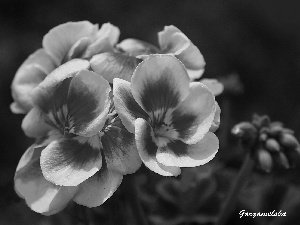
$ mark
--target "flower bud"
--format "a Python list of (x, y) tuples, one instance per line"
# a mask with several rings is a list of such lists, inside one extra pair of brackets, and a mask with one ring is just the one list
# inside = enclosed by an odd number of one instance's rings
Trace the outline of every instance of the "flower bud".
[(255, 143), (257, 139), (257, 130), (251, 123), (247, 122), (241, 122), (233, 127), (231, 133), (232, 131), (232, 134), (240, 138), (242, 142), (243, 145), (248, 147), (252, 147)]
[(259, 164), (261, 168), (262, 169), (266, 172), (271, 172), (273, 166), (273, 162), (271, 154), (266, 150), (264, 149), (259, 149), (257, 152), (257, 157)]
[(267, 133), (261, 133), (259, 137), (259, 139), (261, 142), (265, 142), (266, 141), (268, 137)]
[(266, 115), (261, 116), (257, 114), (254, 114), (253, 116), (252, 123), (253, 123), (255, 127), (259, 128), (263, 127), (267, 127), (269, 126), (271, 121), (270, 122), (270, 118)]
[(286, 169), (290, 168), (290, 166), (287, 156), (281, 151), (276, 155), (275, 159), (278, 164)]
[(232, 134), (238, 137), (243, 138), (252, 138), (256, 136), (257, 130), (251, 123), (247, 122), (241, 122), (233, 127), (231, 133), (232, 131)]
[(271, 152), (279, 152), (280, 150), (280, 146), (278, 142), (273, 138), (270, 138), (266, 140), (265, 144), (265, 148)]
[(270, 129), (270, 135), (278, 137), (276, 136), (279, 136), (283, 131), (283, 130), (282, 126), (275, 125), (277, 126), (271, 126)]
[(290, 129), (286, 128), (283, 128), (282, 131), (284, 133), (294, 134), (294, 131)]
[(270, 123), (270, 127), (279, 126), (279, 127), (283, 127), (283, 123), (279, 121), (274, 121)]
[(291, 134), (289, 133), (283, 133), (280, 137), (280, 144), (284, 147), (290, 150), (297, 150), (295, 149), (300, 147), (298, 140)]

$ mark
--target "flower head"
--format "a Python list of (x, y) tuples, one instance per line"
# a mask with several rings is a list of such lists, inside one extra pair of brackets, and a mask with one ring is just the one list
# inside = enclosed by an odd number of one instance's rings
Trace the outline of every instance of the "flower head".
[(178, 59), (171, 55), (151, 55), (138, 65), (132, 77), (131, 82), (115, 78), (113, 85), (114, 102), (117, 111), (124, 125), (130, 132), (135, 133), (135, 138), (140, 157), (146, 166), (157, 173), (166, 176), (172, 176), (180, 174), (180, 167), (192, 167), (201, 165), (206, 163), (214, 157), (218, 149), (218, 139), (210, 130), (213, 124), (217, 125), (219, 118), (219, 113), (216, 113), (218, 106), (213, 95), (209, 89), (201, 83), (195, 82), (190, 83), (190, 79), (184, 66)]
[(299, 157), (300, 151), (300, 145), (298, 141), (295, 137), (293, 131), (289, 129), (284, 127), (282, 123), (277, 121), (271, 122), (270, 118), (266, 115), (260, 116), (256, 114), (252, 118), (252, 123), (248, 122), (242, 122), (238, 124), (233, 127), (232, 132), (235, 136), (239, 137), (243, 146), (252, 150), (252, 154), (255, 158), (258, 164), (261, 169), (267, 172), (271, 172), (274, 166), (286, 168), (286, 169), (290, 168), (293, 164), (296, 157)]
[(118, 28), (108, 23), (102, 25), (102, 27), (98, 30), (98, 24), (94, 25), (87, 21), (82, 21), (80, 22), (69, 22), (53, 28), (43, 37), (43, 48), (38, 50), (28, 57), (18, 70), (12, 83), (12, 94), (14, 101), (11, 105), (11, 110), (15, 113), (26, 113), (31, 109), (33, 104), (30, 93), (48, 74), (63, 63), (75, 58), (83, 58), (87, 59), (96, 54), (107, 51), (113, 51), (113, 46), (117, 43), (120, 32)]
[(140, 167), (141, 162), (135, 146), (134, 136), (125, 129), (115, 111), (109, 94), (111, 90), (109, 83), (100, 75), (88, 70), (89, 65), (88, 61), (80, 59), (74, 59), (57, 68), (51, 74), (32, 91), (34, 107), (25, 118), (24, 124), (36, 124), (25, 128), (32, 133), (37, 133), (36, 128), (40, 131), (40, 127), (48, 127), (43, 132), (43, 137), (39, 138), (40, 141), (28, 149), (20, 160), (15, 177), (15, 187), (20, 196), (25, 198), (27, 203), (33, 210), (41, 213), (52, 214), (62, 210), (71, 199), (79, 204), (91, 207), (98, 206), (111, 196), (121, 183), (123, 175), (134, 172)]

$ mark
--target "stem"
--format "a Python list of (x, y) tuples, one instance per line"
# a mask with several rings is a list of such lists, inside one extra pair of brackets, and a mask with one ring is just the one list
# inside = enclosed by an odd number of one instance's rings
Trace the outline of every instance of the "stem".
[(235, 208), (236, 203), (240, 192), (243, 188), (247, 182), (250, 175), (254, 167), (254, 162), (251, 156), (251, 151), (248, 151), (247, 155), (240, 170), (238, 175), (227, 198), (223, 207), (223, 210), (220, 215), (216, 224), (219, 225), (225, 225), (232, 212)]

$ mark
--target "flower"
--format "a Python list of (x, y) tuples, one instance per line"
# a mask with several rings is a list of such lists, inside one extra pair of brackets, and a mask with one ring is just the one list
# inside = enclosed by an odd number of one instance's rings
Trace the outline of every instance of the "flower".
[(61, 211), (71, 199), (79, 204), (90, 207), (98, 206), (108, 199), (120, 185), (123, 175), (134, 172), (140, 167), (141, 163), (135, 144), (134, 135), (128, 132), (122, 124), (114, 109), (110, 96), (111, 89), (109, 84), (103, 77), (89, 70), (89, 61), (80, 59), (74, 59), (62, 65), (49, 74), (32, 92), (32, 96), (34, 108), (26, 115), (24, 124), (30, 125), (25, 129), (32, 133), (41, 132), (41, 127), (46, 127), (42, 132), (43, 137), (38, 138), (38, 141), (27, 150), (22, 157), (17, 168), (15, 178), (15, 188), (18, 193), (34, 211), (49, 215)]
[(30, 93), (40, 82), (44, 80), (47, 75), (56, 68), (65, 62), (75, 58), (91, 58), (92, 56), (101, 52), (109, 51), (113, 51), (113, 46), (117, 43), (120, 32), (118, 28), (108, 23), (103, 24), (99, 31), (97, 23), (96, 26), (87, 21), (81, 21), (79, 22), (69, 22), (53, 28), (43, 37), (43, 48), (37, 50), (27, 58), (18, 70), (13, 80), (11, 87), (14, 101), (11, 105), (12, 112), (17, 113), (27, 113), (32, 107), (32, 101)]
[[(193, 81), (200, 78), (204, 72), (205, 62), (203, 56), (199, 50), (184, 33), (175, 26), (171, 25), (172, 26), (165, 26), (163, 31), (158, 32), (158, 36), (159, 48), (143, 41), (131, 38), (121, 41), (116, 47), (122, 51), (132, 56), (143, 59), (147, 58), (149, 54), (153, 54), (157, 53), (162, 54), (171, 54), (175, 56), (183, 63), (186, 68), (191, 81)], [(200, 82), (204, 83), (215, 95), (221, 94), (223, 90), (223, 85), (215, 79), (202, 79)], [(130, 77), (128, 77), (127, 81), (130, 81)]]
[(212, 125), (217, 123), (220, 114), (216, 113), (218, 107), (214, 96), (206, 86), (198, 82), (191, 83), (184, 65), (176, 58), (172, 55), (163, 55), (151, 55), (138, 65), (131, 79), (131, 83), (121, 79), (115, 78), (113, 84), (113, 91), (115, 107), (118, 114), (124, 125), (131, 133), (135, 133), (135, 138), (139, 154), (142, 160), (147, 167), (157, 173), (166, 176), (175, 176), (180, 174), (180, 167), (193, 167), (205, 164), (215, 156), (219, 146), (218, 139), (213, 133), (209, 131)]
[(189, 38), (176, 27), (172, 25), (170, 26), (165, 26), (163, 31), (158, 32), (158, 38), (159, 48), (148, 43), (135, 39), (125, 39), (116, 46), (123, 51), (137, 57), (143, 58), (148, 55), (157, 53), (162, 54), (173, 54), (184, 64), (188, 71), (189, 75), (192, 80), (199, 78), (204, 72), (205, 62), (203, 57), (198, 48), (191, 42)]

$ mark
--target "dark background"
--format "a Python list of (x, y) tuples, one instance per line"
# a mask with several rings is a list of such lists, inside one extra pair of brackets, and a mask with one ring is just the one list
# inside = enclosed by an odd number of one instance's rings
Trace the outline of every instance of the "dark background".
[[(225, 123), (221, 127), (224, 143), (221, 142), (220, 154), (224, 159), (233, 158), (230, 154), (229, 131), (234, 124), (243, 120), (249, 120), (254, 112), (261, 114), (267, 114), (274, 120), (280, 120), (288, 127), (296, 131), (296, 137), (299, 138), (300, 124), (300, 7), (297, 1), (249, 0), (200, 0), (178, 1), (173, 0), (155, 1), (111, 0), (107, 1), (77, 0), (52, 1), (6, 0), (0, 0), (0, 138), (0, 183), (2, 195), (13, 190), (9, 189), (18, 160), (33, 140), (27, 139), (20, 128), (23, 115), (15, 115), (10, 112), (9, 106), (12, 101), (10, 90), (10, 85), (16, 71), (29, 54), (41, 47), (42, 37), (52, 28), (64, 22), (86, 20), (100, 24), (110, 22), (120, 28), (121, 32), (120, 40), (130, 37), (140, 39), (157, 45), (157, 32), (163, 30), (163, 26), (173, 24), (183, 31), (201, 51), (206, 61), (206, 69), (203, 77), (224, 79), (231, 73), (237, 73), (244, 86), (244, 93), (239, 95), (227, 97), (230, 101), (230, 107), (223, 108), (221, 124)], [(218, 97), (222, 108), (222, 97)]]

